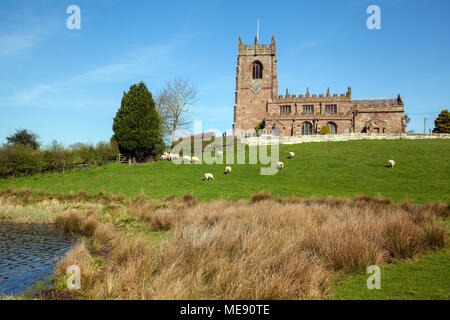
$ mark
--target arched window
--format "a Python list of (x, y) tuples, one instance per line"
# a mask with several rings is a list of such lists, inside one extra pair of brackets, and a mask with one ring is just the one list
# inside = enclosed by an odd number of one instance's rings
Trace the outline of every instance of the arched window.
[(302, 135), (312, 135), (313, 127), (311, 123), (309, 122), (304, 122), (302, 126)]
[(262, 79), (263, 75), (263, 66), (261, 62), (259, 61), (255, 61), (252, 66), (252, 71), (253, 79)]
[(326, 125), (330, 128), (331, 134), (337, 134), (337, 126), (334, 122), (330, 122)]

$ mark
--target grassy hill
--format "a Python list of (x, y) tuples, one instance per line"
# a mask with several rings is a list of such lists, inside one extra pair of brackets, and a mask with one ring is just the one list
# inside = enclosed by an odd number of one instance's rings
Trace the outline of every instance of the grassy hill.
[[(360, 141), (316, 143), (286, 146), (280, 147), (280, 160), (284, 162), (286, 167), (275, 176), (260, 176), (260, 165), (232, 165), (233, 171), (231, 175), (223, 175), (225, 164), (205, 165), (176, 165), (171, 162), (161, 162), (132, 166), (115, 164), (91, 169), (83, 169), (62, 173), (40, 174), (28, 177), (10, 178), (0, 180), (0, 189), (15, 188), (29, 188), (34, 191), (40, 190), (57, 193), (83, 190), (92, 194), (103, 190), (109, 193), (122, 193), (127, 197), (134, 197), (143, 192), (153, 198), (162, 199), (169, 195), (180, 196), (186, 193), (192, 193), (201, 200), (249, 198), (252, 194), (262, 191), (269, 192), (276, 196), (324, 197), (328, 196), (345, 197), (352, 197), (356, 195), (379, 195), (399, 201), (407, 198), (419, 203), (434, 201), (450, 202), (450, 140), (382, 140), (378, 141)], [(206, 183), (201, 180), (205, 172), (212, 172), (215, 177), (215, 181)], [(391, 159), (395, 160), (397, 165), (394, 169), (385, 168), (386, 162)], [(287, 160), (287, 154), (291, 151), (296, 153), (295, 159)]]

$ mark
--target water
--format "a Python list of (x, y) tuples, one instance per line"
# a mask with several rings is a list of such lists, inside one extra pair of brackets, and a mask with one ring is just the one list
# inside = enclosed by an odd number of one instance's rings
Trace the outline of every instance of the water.
[(46, 280), (53, 275), (53, 270), (59, 258), (63, 256), (74, 243), (75, 239), (54, 226), (42, 225), (12, 224), (6, 224), (0, 223), (0, 295), (18, 295), (37, 282)]

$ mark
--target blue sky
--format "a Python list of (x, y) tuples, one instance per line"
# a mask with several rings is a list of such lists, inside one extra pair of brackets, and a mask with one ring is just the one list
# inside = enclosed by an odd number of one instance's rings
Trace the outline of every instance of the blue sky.
[[(423, 132), (424, 117), (428, 118), (428, 126), (432, 126), (437, 113), (445, 107), (449, 109), (450, 93), (450, 1), (385, 0), (381, 1), (346, 0), (338, 1), (187, 1), (39, 0), (1, 0), (0, 5), (0, 143), (17, 128), (27, 128), (38, 134), (45, 145), (55, 139), (67, 145), (77, 142), (94, 143), (111, 138), (112, 122), (123, 94), (133, 83), (144, 81), (155, 96), (166, 81), (178, 77), (188, 78), (198, 88), (199, 98), (195, 107), (196, 119), (203, 121), (203, 129), (216, 128), (223, 131), (232, 127), (238, 36), (246, 43), (253, 43), (256, 32), (257, 19), (260, 18), (260, 43), (268, 43), (274, 33), (277, 46), (279, 93), (284, 93), (287, 87), (292, 94), (304, 93), (309, 86), (311, 93), (326, 93), (328, 85), (332, 92), (345, 93), (348, 85), (352, 86), (353, 98), (377, 98), (396, 97), (400, 92), (412, 120), (408, 129)], [(81, 8), (81, 30), (66, 29), (66, 8), (73, 3)], [(371, 3), (381, 7), (381, 30), (370, 30), (366, 28), (367, 8)]]

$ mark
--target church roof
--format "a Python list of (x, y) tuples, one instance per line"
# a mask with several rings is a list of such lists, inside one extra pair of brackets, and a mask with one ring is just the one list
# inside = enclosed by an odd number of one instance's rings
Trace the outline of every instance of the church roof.
[(385, 99), (364, 99), (352, 100), (352, 103), (355, 105), (367, 105), (374, 106), (393, 105), (398, 105), (402, 104), (401, 101), (401, 100), (394, 98), (387, 98)]

